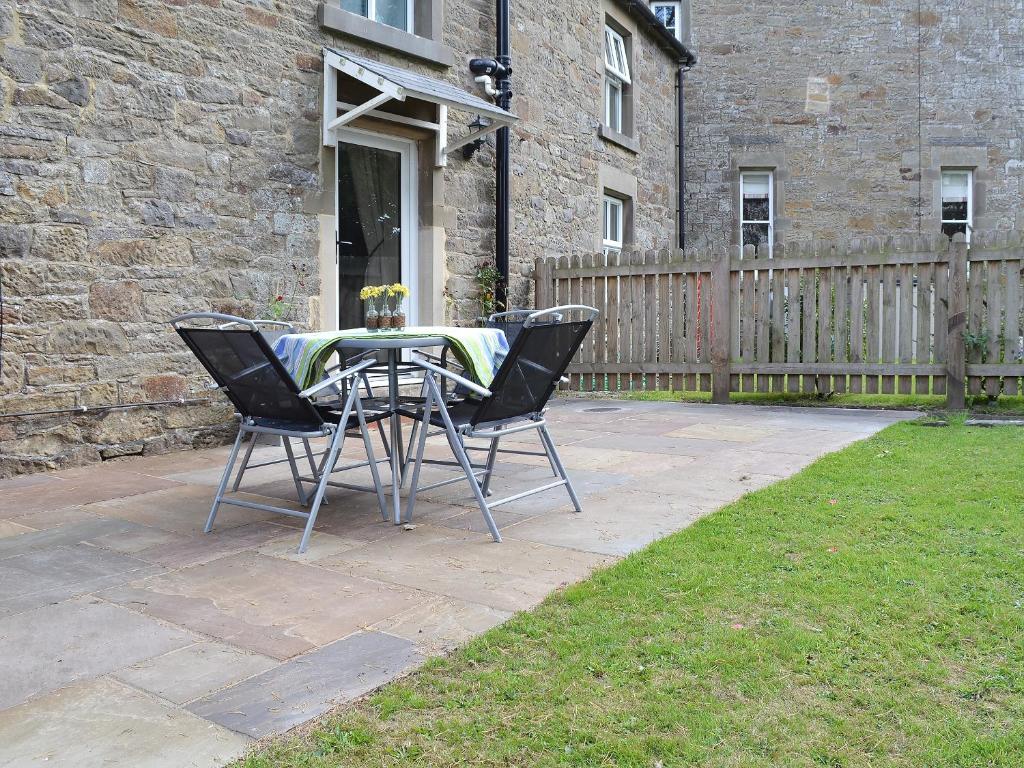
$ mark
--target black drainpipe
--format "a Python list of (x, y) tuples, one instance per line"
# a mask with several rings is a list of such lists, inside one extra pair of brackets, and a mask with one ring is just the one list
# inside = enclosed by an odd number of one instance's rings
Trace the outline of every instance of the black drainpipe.
[(686, 189), (685, 152), (685, 96), (684, 92), (685, 74), (691, 67), (687, 65), (680, 65), (677, 71), (676, 85), (677, 93), (677, 129), (678, 133), (677, 144), (677, 210), (678, 232), (678, 247), (684, 250), (686, 243), (685, 197)]
[[(510, 201), (509, 178), (509, 156), (510, 132), (508, 127), (502, 127), (496, 133), (496, 267), (500, 276), (496, 290), (496, 304), (499, 309), (506, 309), (509, 272), (509, 215)], [(497, 94), (496, 99), (497, 107), (509, 111), (511, 102), (511, 69), (509, 15), (509, 0), (496, 0), (496, 58), (501, 67), (496, 84)]]

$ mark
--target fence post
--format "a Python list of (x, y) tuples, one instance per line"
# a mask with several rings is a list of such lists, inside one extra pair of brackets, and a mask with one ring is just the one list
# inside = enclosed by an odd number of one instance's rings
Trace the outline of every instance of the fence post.
[(552, 284), (553, 280), (551, 260), (543, 257), (536, 259), (534, 272), (535, 290), (535, 306), (539, 309), (549, 308), (552, 304)]
[(712, 265), (712, 291), (711, 314), (712, 337), (711, 350), (712, 376), (712, 403), (728, 403), (730, 391), (730, 341), (731, 337), (730, 276), (730, 249), (722, 249), (714, 254)]
[(968, 310), (967, 297), (967, 245), (963, 233), (956, 233), (949, 248), (948, 313), (948, 329), (946, 337), (947, 349), (946, 353), (947, 367), (946, 380), (947, 408), (951, 410), (961, 410), (965, 408), (965, 386), (966, 354), (964, 332), (966, 327)]

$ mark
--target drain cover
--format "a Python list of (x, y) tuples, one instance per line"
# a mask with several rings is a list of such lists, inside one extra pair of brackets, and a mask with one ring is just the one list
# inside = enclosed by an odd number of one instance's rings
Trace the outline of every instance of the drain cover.
[(612, 412), (616, 412), (624, 409), (620, 407), (594, 407), (584, 409), (584, 412), (595, 412), (599, 413)]

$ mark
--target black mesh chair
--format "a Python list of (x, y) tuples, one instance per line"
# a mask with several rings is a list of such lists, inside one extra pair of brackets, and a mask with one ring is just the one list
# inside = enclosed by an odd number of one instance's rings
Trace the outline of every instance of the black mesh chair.
[[(412, 360), (425, 371), (426, 401), (418, 416), (421, 422), (405, 519), (411, 521), (417, 492), (460, 480), (446, 480), (418, 489), (419, 474), (423, 463), (428, 425), (443, 429), (457, 462), (470, 486), (494, 540), (500, 543), (501, 537), (490, 510), (496, 507), (537, 493), (564, 486), (577, 512), (582, 511), (578, 497), (559, 457), (544, 418), (544, 409), (597, 316), (598, 310), (587, 306), (571, 305), (533, 312), (527, 317), (520, 332), (488, 389), (421, 358)], [(487, 501), (500, 438), (535, 428), (557, 480), (495, 501)], [(445, 403), (438, 378), (446, 378), (462, 386), (479, 397), (452, 404)], [(482, 467), (474, 466), (469, 457), (465, 439), (482, 438), (490, 441), (486, 462)], [(583, 315), (579, 320), (564, 320), (570, 313)]]
[[(211, 532), (220, 504), (264, 510), (298, 517), (308, 520), (298, 550), (305, 551), (328, 484), (375, 493), (382, 518), (387, 519), (386, 505), (367, 425), (386, 416), (381, 413), (366, 414), (360, 396), (360, 374), (375, 362), (367, 360), (333, 374), (316, 385), (301, 392), (254, 322), (212, 313), (191, 313), (174, 318), (170, 323), (233, 404), (241, 418), (240, 428), (215, 496), (205, 531)], [(224, 496), (245, 435), (276, 435), (283, 439), (300, 503), (310, 508), (307, 512)], [(313, 474), (307, 478), (299, 474), (289, 439), (306, 440), (328, 437), (328, 445), (318, 466), (309, 458)], [(336, 466), (347, 432), (357, 432), (362, 435), (367, 461), (344, 467)], [(330, 481), (331, 473), (368, 465), (373, 479), (373, 488)], [(337, 386), (343, 381), (348, 382), (345, 402), (319, 407), (312, 399), (317, 393)], [(182, 326), (189, 321), (230, 319), (234, 325), (228, 328)], [(312, 499), (307, 499), (302, 482), (315, 484)]]

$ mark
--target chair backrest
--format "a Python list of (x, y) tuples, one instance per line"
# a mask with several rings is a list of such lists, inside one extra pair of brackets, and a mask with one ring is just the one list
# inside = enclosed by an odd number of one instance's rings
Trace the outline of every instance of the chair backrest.
[(177, 332), (228, 397), (243, 417), (319, 427), (324, 421), (316, 409), (307, 399), (299, 397), (299, 389), (260, 331), (254, 327), (231, 328), (181, 327), (176, 325)]
[(565, 311), (561, 314), (546, 312), (531, 315), (517, 336), (490, 386), (491, 395), (483, 399), (470, 421), (473, 425), (502, 421), (537, 413), (543, 409), (554, 392), (560, 380), (593, 324), (596, 311), (590, 308), (577, 308), (587, 310), (590, 316), (584, 320), (564, 320)]

